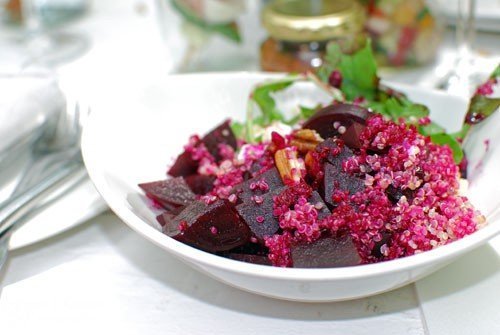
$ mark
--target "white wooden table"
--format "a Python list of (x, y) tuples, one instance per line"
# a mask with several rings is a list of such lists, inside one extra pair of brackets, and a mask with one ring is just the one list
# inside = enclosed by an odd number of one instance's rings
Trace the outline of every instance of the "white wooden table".
[[(109, 211), (66, 233), (11, 253), (9, 261), (0, 274), (0, 325), (2, 334), (99, 334), (107, 332), (119, 334), (324, 334), (500, 334), (500, 238), (494, 240), (440, 271), (416, 283), (391, 292), (364, 299), (340, 303), (308, 304), (278, 301), (243, 292), (220, 283), (192, 269), (134, 233)], [(151, 1), (94, 1), (94, 11), (87, 17), (67, 29), (85, 33), (91, 39), (92, 48), (83, 58), (59, 69), (62, 84), (90, 101), (105, 99), (107, 90), (126, 90), (126, 82), (132, 80), (152, 80), (173, 71), (173, 63), (163, 48), (156, 24)], [(479, 35), (479, 48), (500, 56), (500, 34)], [(428, 83), (425, 70), (391, 74), (398, 81)]]

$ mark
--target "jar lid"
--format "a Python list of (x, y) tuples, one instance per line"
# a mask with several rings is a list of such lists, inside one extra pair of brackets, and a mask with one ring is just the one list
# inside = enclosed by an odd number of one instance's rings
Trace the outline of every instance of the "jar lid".
[(281, 40), (298, 42), (311, 41), (321, 41), (352, 34), (360, 32), (363, 28), (366, 16), (364, 8), (355, 0), (273, 0), (264, 9), (262, 13), (262, 21), (264, 26), (272, 37)]

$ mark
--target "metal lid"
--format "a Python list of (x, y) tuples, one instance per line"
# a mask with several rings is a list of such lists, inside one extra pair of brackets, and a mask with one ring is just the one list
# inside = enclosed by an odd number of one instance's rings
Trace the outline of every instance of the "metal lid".
[(360, 32), (363, 28), (366, 17), (364, 8), (355, 0), (273, 0), (264, 9), (262, 15), (262, 21), (264, 26), (272, 37), (280, 40), (301, 42), (302, 41), (322, 41), (353, 34)]

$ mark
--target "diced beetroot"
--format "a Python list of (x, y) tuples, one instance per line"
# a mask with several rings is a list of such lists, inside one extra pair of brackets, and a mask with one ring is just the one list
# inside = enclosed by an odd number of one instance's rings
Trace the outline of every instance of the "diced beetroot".
[(237, 142), (233, 132), (230, 126), (230, 122), (231, 121), (227, 120), (212, 130), (207, 134), (201, 140), (205, 145), (208, 151), (215, 157), (216, 161), (218, 161), (222, 158), (219, 152), (219, 144), (224, 144), (228, 145), (234, 149), (238, 148), (237, 147)]
[(195, 200), (195, 195), (191, 190), (182, 177), (179, 177), (170, 179), (144, 183), (137, 185), (144, 191), (148, 197), (152, 199), (167, 209), (172, 209), (172, 207), (184, 206)]
[(332, 214), (317, 191), (313, 191), (310, 198), (309, 197), (308, 202), (315, 206), (316, 209), (318, 213), (318, 219), (322, 219)]
[(384, 232), (381, 232), (382, 237), (380, 241), (375, 243), (375, 245), (371, 252), (372, 256), (377, 257), (375, 258), (380, 258), (383, 256), (381, 251), (381, 247), (385, 244), (389, 244), (392, 237), (392, 235), (391, 233), (387, 231), (382, 231)]
[(186, 177), (185, 176), (185, 180), (187, 184), (194, 193), (198, 195), (204, 195), (211, 191), (214, 187), (213, 183), (216, 177), (212, 176), (194, 174)]
[(316, 149), (317, 152), (326, 152), (325, 158), (328, 162), (341, 169), (342, 165), (342, 162), (354, 155), (352, 151), (342, 143), (344, 141), (340, 141), (334, 138), (329, 138), (319, 144)]
[(461, 178), (467, 179), (467, 172), (468, 162), (467, 157), (465, 152), (464, 151), (464, 155), (462, 160), (459, 165), (459, 169)]
[(170, 224), (173, 220), (175, 218), (175, 214), (174, 214), (170, 212), (166, 211), (156, 217), (157, 222), (163, 227)]
[[(201, 141), (206, 147), (209, 153), (214, 156), (217, 162), (222, 158), (219, 151), (219, 144), (225, 144), (235, 149), (237, 148), (237, 143), (236, 138), (230, 127), (230, 122), (228, 120), (212, 130), (201, 139)], [(167, 173), (173, 177), (177, 177), (181, 176), (185, 177), (191, 175), (196, 174), (199, 165), (198, 161), (194, 160), (190, 152), (185, 151), (179, 155), (174, 163), (170, 168)]]
[(373, 115), (371, 112), (365, 108), (358, 105), (343, 103), (337, 103), (339, 104), (330, 105), (320, 110), (316, 113), (304, 123), (303, 128), (311, 129), (315, 130), (324, 139), (344, 134), (353, 123), (358, 123), (362, 125), (366, 125), (366, 120)]
[(261, 255), (244, 254), (234, 253), (229, 253), (225, 256), (228, 258), (239, 261), (256, 264), (263, 265), (267, 265), (271, 266), (272, 265), (270, 261), (267, 256)]
[(313, 191), (311, 187), (304, 182), (300, 182), (302, 183), (295, 184), (291, 186), (287, 186), (280, 189), (276, 192), (277, 196), (274, 199), (275, 210), (277, 206), (278, 207), (284, 209), (291, 209), (297, 202), (300, 197), (304, 197), (308, 199), (310, 198)]
[(364, 189), (364, 181), (356, 176), (353, 176), (345, 172), (340, 168), (329, 163), (324, 164), (324, 199), (326, 203), (333, 207), (334, 207), (338, 204), (332, 199), (332, 197), (336, 191), (347, 191), (349, 195), (351, 195), (361, 191)]
[(249, 243), (248, 243), (244, 245), (233, 249), (227, 252), (228, 253), (249, 254), (256, 255), (267, 256), (269, 249), (263, 245), (251, 238)]
[[(330, 211), (319, 194), (309, 188), (302, 191), (299, 184), (291, 187), (285, 186), (274, 190), (261, 196), (263, 202), (257, 203), (251, 199), (237, 206), (235, 208), (250, 228), (255, 237), (262, 242), (264, 237), (273, 235), (280, 229), (278, 219), (273, 213), (275, 206), (275, 199), (287, 207), (292, 207), (300, 195), (305, 195), (310, 203), (313, 204), (318, 211), (318, 217), (321, 219), (331, 214)], [(295, 192), (298, 190), (303, 192)]]
[(261, 196), (258, 202), (250, 199), (237, 206), (236, 209), (248, 226), (256, 238), (262, 241), (265, 236), (270, 236), (276, 233), (279, 228), (279, 223), (277, 219), (273, 214), (273, 198), (274, 194), (272, 191)]
[(253, 197), (262, 195), (277, 189), (283, 187), (284, 185), (280, 176), (276, 168), (271, 168), (271, 169), (256, 177), (250, 179), (246, 181), (235, 186), (231, 192), (237, 194), (240, 201), (244, 202), (251, 201)]
[(338, 267), (353, 266), (361, 264), (362, 260), (349, 234), (341, 237), (326, 237), (309, 244), (305, 243), (291, 246), (291, 255), (294, 268), (325, 268)]
[(352, 149), (359, 149), (362, 147), (362, 143), (360, 139), (360, 136), (362, 132), (366, 127), (366, 125), (361, 123), (353, 122), (340, 137), (344, 142), (346, 146)]
[(174, 163), (170, 168), (167, 173), (172, 176), (175, 177), (188, 176), (197, 173), (198, 166), (199, 166), (198, 162), (194, 160), (189, 152), (184, 151), (183, 153), (179, 155)]
[(415, 191), (408, 189), (402, 190), (391, 185), (389, 185), (386, 189), (385, 191), (389, 200), (394, 204), (396, 204), (400, 200), (402, 196), (405, 196), (410, 203), (412, 201), (414, 197)]
[(180, 214), (176, 216), (172, 223), (177, 228), (168, 230), (164, 228), (165, 233), (184, 243), (188, 244), (199, 249), (214, 253), (221, 251), (226, 251), (244, 245), (249, 242), (250, 236), (250, 231), (248, 227), (240, 218), (232, 205), (226, 200), (219, 200), (212, 204), (208, 205), (200, 201), (194, 201), (183, 210)]

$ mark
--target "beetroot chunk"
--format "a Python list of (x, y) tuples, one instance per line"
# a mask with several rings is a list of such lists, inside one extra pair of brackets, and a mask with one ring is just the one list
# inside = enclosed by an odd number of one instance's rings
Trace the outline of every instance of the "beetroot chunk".
[[(346, 144), (355, 148), (360, 148), (359, 135), (360, 131), (366, 126), (366, 121), (373, 115), (370, 111), (363, 107), (357, 105), (342, 103), (335, 104), (325, 107), (316, 113), (304, 123), (303, 128), (315, 130), (322, 138), (328, 138), (337, 136), (344, 140)], [(359, 125), (352, 127), (355, 124)]]
[(352, 266), (361, 264), (362, 260), (349, 234), (341, 237), (328, 237), (322, 238), (312, 243), (305, 243), (291, 246), (291, 255), (294, 268), (326, 268)]
[(403, 190), (399, 188), (394, 187), (393, 185), (389, 185), (386, 189), (385, 191), (389, 200), (394, 204), (398, 203), (402, 196), (405, 196), (410, 203), (411, 203), (414, 197), (415, 191), (410, 189), (407, 189)]
[(174, 218), (175, 218), (175, 214), (171, 213), (167, 211), (168, 212), (164, 212), (156, 217), (157, 222), (163, 227), (164, 227), (171, 224), (172, 223)]
[(170, 209), (181, 206), (185, 206), (195, 200), (195, 195), (191, 190), (182, 177), (179, 177), (170, 179), (144, 183), (138, 185), (146, 194), (146, 196), (154, 200), (166, 209)]
[(283, 187), (284, 185), (277, 169), (273, 167), (259, 176), (250, 179), (240, 184), (236, 185), (233, 189), (231, 193), (237, 194), (239, 199), (243, 202), (251, 201), (252, 197), (261, 196), (267, 193), (277, 189)]
[[(224, 144), (229, 146), (234, 149), (238, 148), (236, 138), (230, 127), (230, 121), (227, 120), (212, 130), (201, 139), (202, 140), (195, 145), (198, 146), (202, 143), (204, 144), (208, 151), (215, 159), (217, 163), (222, 159), (219, 144)], [(192, 175), (197, 173), (199, 162), (193, 159), (190, 152), (185, 151), (179, 155), (174, 163), (170, 168), (167, 173), (173, 177), (186, 176)]]
[(179, 155), (174, 163), (170, 168), (167, 173), (172, 176), (175, 177), (188, 176), (196, 173), (199, 165), (197, 161), (192, 158), (191, 153), (185, 151)]
[(277, 219), (273, 214), (273, 199), (274, 193), (270, 192), (258, 197), (257, 201), (249, 199), (249, 200), (237, 206), (236, 209), (248, 226), (254, 235), (258, 240), (263, 241), (264, 236), (270, 236), (276, 233), (279, 228), (279, 223)]
[(220, 200), (207, 206), (204, 202), (194, 201), (189, 205), (178, 215), (175, 218), (170, 226), (164, 226), (164, 233), (182, 242), (202, 250), (214, 253), (221, 251), (226, 251), (243, 245), (249, 242), (250, 236), (250, 231), (248, 227), (240, 218), (232, 205), (226, 200)]
[(342, 168), (342, 162), (351, 157), (354, 156), (353, 152), (340, 141), (334, 138), (329, 138), (319, 144), (316, 148), (316, 152), (325, 152), (326, 154), (325, 156), (327, 161), (340, 169)]
[(364, 181), (357, 177), (345, 172), (340, 168), (331, 164), (327, 163), (324, 166), (324, 199), (326, 203), (333, 207), (334, 207), (338, 204), (332, 199), (336, 191), (346, 192), (350, 195), (352, 195), (363, 190), (364, 188)]
[(194, 174), (186, 177), (185, 176), (185, 180), (187, 184), (194, 193), (198, 195), (204, 195), (211, 191), (214, 187), (213, 183), (216, 177), (212, 176)]
[(363, 131), (366, 127), (366, 125), (361, 123), (353, 122), (340, 137), (349, 148), (354, 149), (359, 149), (363, 146), (360, 136)]
[(237, 147), (237, 142), (233, 132), (230, 126), (230, 121), (228, 120), (218, 126), (203, 137), (201, 141), (204, 143), (208, 151), (215, 157), (216, 161), (220, 161), (222, 157), (221, 156), (219, 150), (219, 144), (224, 144), (228, 145), (234, 149), (238, 148)]
[(381, 240), (375, 243), (375, 244), (372, 250), (371, 255), (379, 259), (383, 257), (382, 251), (381, 249), (384, 244), (388, 245), (391, 241), (392, 235), (389, 231), (382, 231), (381, 234)]
[(315, 191), (313, 191), (310, 198), (309, 197), (308, 202), (315, 206), (316, 209), (318, 213), (318, 219), (322, 219), (330, 215), (331, 213), (330, 211), (319, 194)]
[(230, 253), (225, 256), (228, 258), (239, 261), (256, 264), (263, 265), (267, 265), (271, 266), (272, 265), (270, 260), (269, 260), (267, 256), (262, 255), (242, 254), (234, 253)]
[[(238, 212), (250, 228), (255, 237), (262, 242), (264, 237), (273, 235), (280, 229), (278, 218), (273, 214), (276, 198), (281, 198), (279, 201), (292, 209), (299, 195), (295, 191), (294, 187), (284, 186), (274, 190), (260, 197), (262, 201), (255, 202), (254, 200), (247, 201), (235, 207)], [(309, 203), (315, 206), (318, 212), (318, 219), (323, 219), (331, 213), (319, 194), (313, 190), (307, 197)]]

